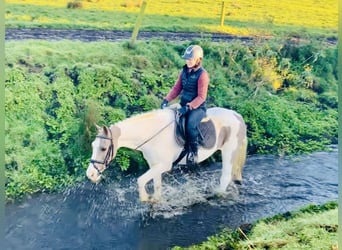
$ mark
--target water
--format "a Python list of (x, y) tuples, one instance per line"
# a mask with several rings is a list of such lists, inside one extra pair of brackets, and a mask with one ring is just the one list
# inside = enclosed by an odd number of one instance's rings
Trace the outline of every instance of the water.
[(218, 182), (220, 171), (220, 164), (213, 164), (209, 166), (203, 166), (195, 172), (185, 172), (178, 169), (164, 176), (163, 191), (164, 195), (161, 203), (152, 205), (142, 204), (138, 201), (137, 185), (135, 176), (108, 178), (99, 185), (95, 186), (86, 181), (76, 187), (71, 188), (60, 194), (45, 194), (30, 198), (19, 204), (5, 205), (5, 233), (4, 250), (43, 249), (94, 249), (141, 250), (168, 249), (175, 245), (186, 246), (202, 242), (209, 236), (219, 232), (225, 227), (235, 228), (246, 223), (251, 223), (261, 218), (298, 209), (309, 204), (321, 204), (338, 198), (338, 153), (336, 147), (330, 152), (319, 152), (305, 156), (290, 158), (279, 158), (272, 156), (249, 156), (243, 172), (244, 182), (239, 188), (234, 187), (223, 197), (213, 196), (213, 191)]

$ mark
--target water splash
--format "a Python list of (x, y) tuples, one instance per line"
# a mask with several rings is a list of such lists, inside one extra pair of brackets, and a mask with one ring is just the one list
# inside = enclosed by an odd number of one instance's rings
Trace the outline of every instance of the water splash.
[(161, 201), (155, 204), (151, 205), (151, 209), (149, 215), (153, 218), (157, 217), (170, 218), (186, 213), (195, 205), (206, 203), (216, 206), (220, 206), (224, 203), (227, 204), (227, 199), (235, 201), (238, 196), (238, 188), (234, 185), (228, 188), (226, 193), (217, 193), (216, 191), (219, 184), (220, 170), (217, 166), (216, 169), (211, 169), (199, 172), (198, 171), (186, 173), (180, 172), (178, 173), (166, 174), (163, 179), (163, 185), (162, 187), (163, 193)]
[[(219, 183), (220, 171), (220, 165), (213, 166), (206, 170), (200, 169), (189, 171), (177, 170), (171, 173), (167, 173), (163, 175), (162, 190), (162, 199), (157, 203), (140, 203), (138, 195), (136, 177), (130, 176), (124, 177), (121, 181), (107, 179), (105, 182), (97, 185), (86, 182), (80, 183), (70, 188), (66, 189), (63, 193), (63, 203), (73, 202), (78, 199), (82, 207), (84, 223), (89, 227), (94, 221), (103, 223), (109, 220), (116, 220), (123, 217), (128, 222), (137, 218), (155, 218), (159, 217), (166, 218), (171, 218), (188, 212), (194, 205), (199, 204), (207, 203), (214, 206), (222, 206), (222, 204), (227, 204), (227, 199), (236, 200), (238, 196), (238, 190), (233, 186), (224, 194), (217, 195), (216, 190)], [(153, 182), (147, 184), (147, 190), (153, 190)]]
[(243, 175), (243, 182), (241, 186), (231, 186), (225, 194), (219, 195), (215, 192), (221, 172), (221, 164), (213, 164), (209, 166), (201, 166), (194, 171), (176, 170), (163, 175), (163, 190), (162, 201), (157, 204), (140, 203), (137, 188), (137, 176), (123, 176), (105, 179), (98, 185), (94, 185), (87, 181), (78, 184), (59, 194), (42, 194), (26, 200), (20, 204), (6, 204), (6, 223), (5, 238), (3, 249), (50, 249), (52, 245), (60, 249), (167, 249), (175, 245), (186, 246), (200, 242), (219, 231), (222, 226), (235, 227), (245, 223), (250, 223), (260, 218), (296, 209), (308, 203), (318, 204), (337, 198), (337, 162), (338, 154), (337, 149), (331, 152), (316, 153), (291, 159), (268, 156), (252, 156), (248, 158)]

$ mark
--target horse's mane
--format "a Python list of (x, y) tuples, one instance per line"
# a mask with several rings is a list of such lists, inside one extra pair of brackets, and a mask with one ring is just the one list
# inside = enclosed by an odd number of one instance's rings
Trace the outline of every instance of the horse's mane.
[(119, 124), (125, 121), (130, 121), (132, 122), (141, 120), (151, 118), (149, 117), (157, 116), (162, 113), (165, 113), (165, 110), (159, 109), (155, 109), (146, 112), (135, 114), (127, 118), (116, 123), (117, 124)]

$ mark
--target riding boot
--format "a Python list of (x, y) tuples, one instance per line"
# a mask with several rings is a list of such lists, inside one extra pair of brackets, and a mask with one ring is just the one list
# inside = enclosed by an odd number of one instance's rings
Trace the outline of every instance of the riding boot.
[(190, 150), (190, 147), (188, 142), (186, 142), (183, 149), (182, 150), (179, 156), (181, 159), (186, 155), (187, 155)]
[(190, 148), (187, 158), (187, 165), (197, 165), (198, 161), (198, 142), (196, 141), (194, 141), (189, 143), (189, 150)]
[(183, 149), (176, 160), (173, 162), (173, 166), (175, 166), (188, 154), (190, 149), (188, 148), (190, 148), (188, 143), (186, 142)]

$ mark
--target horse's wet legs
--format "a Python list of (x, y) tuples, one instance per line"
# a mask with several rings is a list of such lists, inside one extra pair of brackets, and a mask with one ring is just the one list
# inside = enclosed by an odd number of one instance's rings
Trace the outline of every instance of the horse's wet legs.
[(161, 178), (162, 173), (170, 170), (171, 166), (168, 169), (160, 165), (162, 164), (157, 164), (159, 165), (155, 165), (152, 167), (146, 172), (141, 176), (138, 179), (139, 197), (141, 201), (149, 201), (149, 195), (146, 190), (146, 185), (149, 181), (153, 179), (154, 185), (154, 191), (153, 198), (157, 200), (161, 198), (161, 189), (162, 185)]
[(138, 179), (138, 188), (140, 201), (145, 202), (143, 201), (147, 201), (149, 200), (149, 196), (147, 192), (146, 191), (145, 186), (147, 182), (147, 181), (144, 180), (144, 176), (140, 176)]
[(220, 179), (220, 183), (218, 191), (221, 192), (225, 192), (232, 179), (232, 164), (231, 160), (232, 156), (230, 151), (228, 152), (226, 152), (222, 151), (222, 171)]
[(162, 195), (162, 178), (161, 174), (158, 176), (157, 176), (153, 179), (154, 189), (153, 199), (156, 200), (160, 200)]

